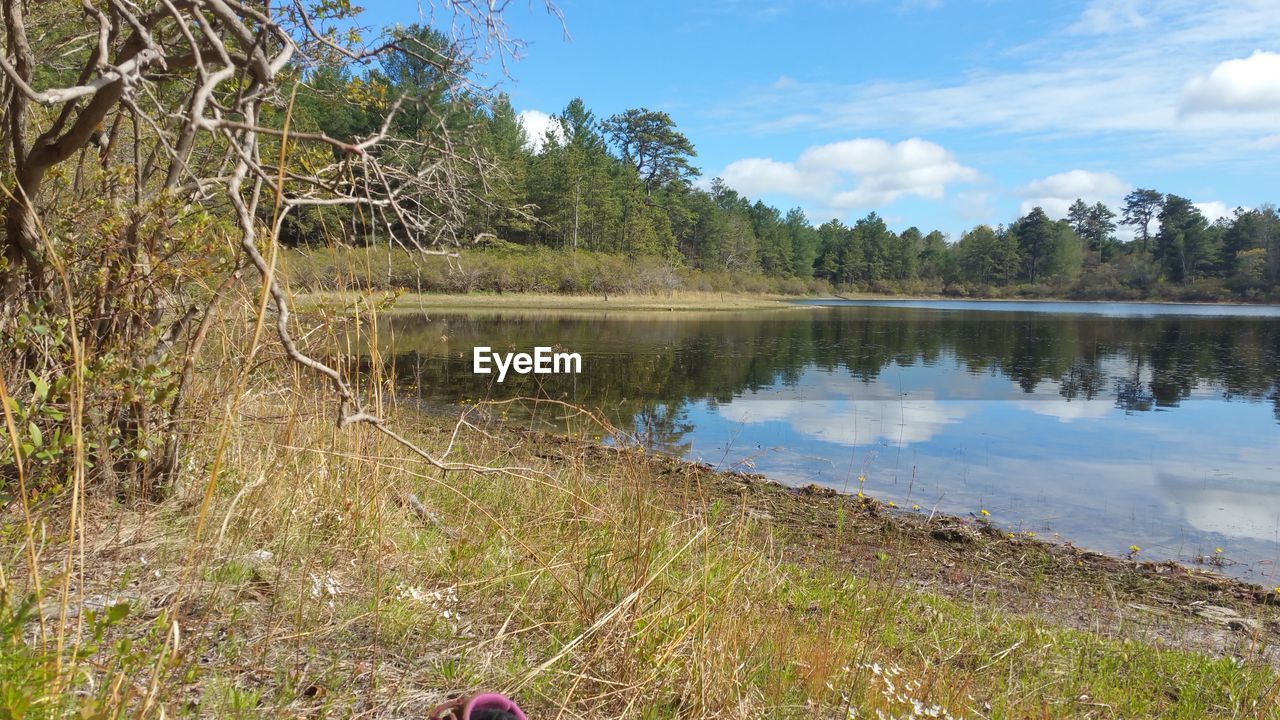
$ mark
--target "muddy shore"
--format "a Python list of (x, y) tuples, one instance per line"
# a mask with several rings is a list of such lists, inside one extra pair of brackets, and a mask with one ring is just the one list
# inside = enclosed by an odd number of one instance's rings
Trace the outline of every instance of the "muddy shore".
[(726, 503), (769, 528), (788, 558), (800, 564), (836, 568), (860, 575), (872, 574), (957, 599), (990, 602), (1005, 611), (1037, 617), (1054, 624), (1115, 637), (1138, 637), (1165, 645), (1225, 656), (1260, 659), (1280, 668), (1280, 588), (1266, 588), (1220, 575), (1207, 568), (1115, 557), (1036, 537), (1033, 533), (1011, 534), (978, 517), (960, 517), (886, 505), (871, 497), (859, 497), (812, 485), (800, 488), (786, 487), (761, 475), (718, 471), (707, 465), (630, 449), (617, 449), (550, 434), (526, 432), (523, 440), (556, 458), (583, 455), (603, 466), (625, 455), (628, 461), (648, 464), (653, 481), (666, 487), (673, 502), (684, 504)]

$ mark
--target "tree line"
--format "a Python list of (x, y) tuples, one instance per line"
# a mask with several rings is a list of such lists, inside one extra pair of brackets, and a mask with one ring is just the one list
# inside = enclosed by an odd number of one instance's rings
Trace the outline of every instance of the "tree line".
[[(500, 245), (511, 244), (662, 258), (675, 265), (708, 272), (825, 280), (833, 286), (884, 291), (928, 290), (961, 294), (997, 294), (1003, 289), (1094, 296), (1148, 296), (1168, 290), (1255, 298), (1273, 297), (1280, 287), (1280, 218), (1272, 205), (1211, 221), (1187, 198), (1143, 188), (1132, 191), (1119, 208), (1077, 200), (1063, 219), (1054, 220), (1039, 206), (1004, 226), (977, 225), (957, 238), (913, 226), (895, 233), (875, 211), (849, 225), (836, 218), (817, 224), (798, 207), (785, 211), (741, 195), (718, 178), (699, 188), (695, 147), (666, 112), (637, 107), (602, 119), (577, 98), (567, 103), (542, 137), (531, 138), (505, 95), (482, 102), (451, 80), (470, 69), (450, 64), (446, 39), (431, 29), (414, 26), (402, 31), (423, 47), (439, 49), (433, 56), (394, 54), (372, 71), (352, 76), (346, 68), (324, 68), (302, 78), (296, 119), (330, 135), (346, 137), (371, 133), (385, 97), (415, 97), (414, 108), (400, 114), (392, 131), (423, 141), (447, 131), (452, 142), (468, 144), (496, 170), (485, 177), (476, 174), (459, 237)], [(300, 218), (287, 240), (297, 243), (326, 241), (332, 235), (321, 231), (338, 222), (348, 243), (377, 242), (378, 228), (356, 217), (324, 219), (319, 209)], [(1133, 240), (1119, 240), (1117, 230), (1130, 227)]]

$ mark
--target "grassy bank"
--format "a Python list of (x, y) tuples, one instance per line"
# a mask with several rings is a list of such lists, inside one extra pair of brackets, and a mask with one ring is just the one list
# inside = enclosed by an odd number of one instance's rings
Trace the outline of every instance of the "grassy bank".
[[(406, 293), (378, 295), (383, 299), (383, 312), (415, 312), (427, 310), (469, 310), (482, 311), (494, 309), (567, 312), (686, 312), (732, 310), (754, 310), (795, 308), (792, 297), (761, 294), (677, 291), (660, 295), (630, 295), (612, 296), (543, 294), (539, 293), (453, 294)], [(302, 309), (326, 308), (335, 310), (348, 306), (356, 296), (350, 293), (319, 291), (298, 296), (298, 307)]]
[[(577, 415), (574, 438), (552, 437), (503, 424), (503, 406), (466, 409), (461, 421), (396, 407), (385, 385), (366, 387), (406, 438), (455, 465), (441, 470), (369, 426), (335, 430), (330, 398), (312, 394), (312, 384), (260, 376), (249, 392), (232, 398), (213, 382), (202, 386), (207, 419), (191, 430), (190, 455), (172, 495), (158, 506), (136, 506), (100, 493), (87, 493), (71, 535), (69, 498), (55, 494), (5, 508), (0, 714), (19, 715), (265, 717), (414, 717), (451, 692), (486, 686), (514, 694), (534, 717), (875, 717), (878, 710), (896, 717), (1267, 717), (1276, 702), (1276, 595), (1181, 568), (1117, 560), (1002, 534), (978, 521), (939, 517), (812, 489), (791, 491), (762, 480), (596, 443), (604, 429)], [(33, 587), (31, 567), (45, 580), (32, 603), (20, 602)], [(33, 535), (26, 535), (23, 507), (30, 508)]]
[[(619, 296), (563, 295), (539, 293), (459, 294), (391, 292), (373, 290), (362, 293), (318, 291), (298, 294), (296, 300), (297, 308), (307, 311), (322, 310), (339, 313), (370, 298), (379, 304), (382, 312), (390, 314), (416, 314), (433, 311), (466, 312), (483, 312), (501, 310), (505, 314), (524, 312), (539, 313), (553, 312), (560, 316), (593, 315), (604, 313), (684, 313), (733, 311), (802, 309), (808, 305), (798, 303), (795, 296), (725, 292), (702, 292), (680, 291), (659, 295), (623, 295)], [(851, 292), (827, 296), (813, 296), (812, 300), (894, 300), (953, 301), (959, 298), (937, 294), (882, 294), (862, 292)], [(1172, 300), (1083, 300), (1060, 297), (978, 297), (965, 300), (995, 303), (1033, 300), (1084, 303), (1170, 303)], [(1214, 301), (1214, 304), (1233, 304), (1229, 301)], [(1202, 304), (1181, 300), (1178, 304)]]
[(1090, 269), (1073, 280), (1007, 285), (978, 284), (940, 279), (883, 280), (851, 285), (833, 285), (825, 280), (771, 277), (755, 272), (703, 272), (657, 256), (632, 258), (605, 253), (577, 252), (504, 244), (496, 248), (463, 250), (458, 258), (427, 256), (385, 247), (327, 247), (294, 249), (282, 254), (282, 263), (295, 290), (310, 292), (357, 289), (427, 295), (470, 295), (482, 298), (514, 295), (609, 298), (611, 303), (621, 298), (655, 298), (677, 296), (834, 296), (1111, 301), (1280, 303), (1280, 295), (1234, 285), (1221, 279), (1204, 278), (1185, 284), (1153, 280), (1135, 285), (1109, 266)]
[(569, 252), (540, 247), (527, 247), (505, 244), (498, 248), (462, 250), (458, 258), (431, 256), (384, 247), (324, 247), (289, 250), (282, 255), (282, 263), (295, 290), (308, 291), (342, 289), (396, 290), (417, 293), (470, 294), (537, 294), (610, 296), (668, 296), (674, 293), (725, 293), (793, 296), (830, 293), (830, 285), (822, 280), (768, 277), (757, 272), (715, 273), (688, 268), (661, 257), (633, 257), (588, 251)]

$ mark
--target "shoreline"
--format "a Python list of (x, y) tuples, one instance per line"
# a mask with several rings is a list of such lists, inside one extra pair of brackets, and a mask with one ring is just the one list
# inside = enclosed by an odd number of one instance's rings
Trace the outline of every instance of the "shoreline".
[(1077, 632), (1087, 632), (1221, 657), (1251, 654), (1273, 669), (1280, 669), (1280, 587), (1271, 588), (1172, 560), (1158, 562), (1120, 557), (1077, 547), (1066, 541), (1042, 541), (1034, 532), (1009, 533), (980, 518), (906, 509), (820, 486), (791, 487), (760, 474), (717, 470), (704, 463), (635, 449), (611, 447), (567, 437), (527, 431), (542, 444), (573, 448), (574, 452), (646, 464), (663, 492), (695, 509), (700, 505), (724, 503), (766, 528), (766, 534), (776, 540), (781, 558), (800, 567), (861, 578), (891, 572), (895, 582), (960, 602), (984, 602), (999, 612)]
[[(745, 293), (686, 292), (682, 291), (666, 295), (570, 295), (535, 293), (515, 293), (493, 294), (420, 293), (406, 292), (395, 297), (394, 305), (379, 312), (395, 314), (427, 310), (464, 311), (505, 310), (593, 312), (716, 312), (795, 308), (804, 306), (791, 301), (797, 299), (789, 296)], [(341, 303), (361, 296), (357, 293), (317, 291), (295, 294), (295, 303), (301, 310)], [(386, 291), (373, 291), (389, 297), (394, 294)]]
[(932, 301), (1009, 303), (1013, 302), (1032, 303), (1101, 304), (1116, 304), (1188, 306), (1267, 307), (1280, 308), (1280, 303), (1268, 302), (1224, 301), (1195, 301), (1148, 299), (1077, 299), (1060, 297), (961, 297), (942, 295), (907, 295), (864, 293), (857, 293), (851, 295), (826, 297), (808, 296), (797, 299), (808, 300), (836, 300), (859, 301), (867, 300), (888, 301)]
[[(598, 458), (621, 458), (646, 465), (667, 490), (678, 495), (690, 488), (669, 479), (680, 473), (689, 473), (715, 499), (747, 502), (747, 514), (789, 534), (799, 558), (816, 559), (826, 552), (847, 553), (881, 544), (856, 534), (841, 538), (830, 532), (842, 517), (847, 529), (866, 531), (870, 536), (896, 532), (927, 550), (949, 549), (952, 555), (966, 555), (972, 571), (989, 575), (1014, 556), (1025, 563), (1029, 554), (1054, 564), (1065, 573), (1065, 584), (1049, 591), (1059, 593), (1075, 584), (1091, 585), (1099, 578), (1117, 586), (1134, 586), (1133, 580), (1155, 581), (1185, 600), (1196, 594), (1199, 601), (1217, 600), (1246, 607), (1268, 608), (1271, 623), (1280, 640), (1280, 586), (1273, 588), (1174, 560), (1157, 561), (1133, 559), (1075, 546), (1069, 541), (1046, 541), (1033, 532), (1011, 533), (984, 519), (922, 509), (916, 511), (885, 503), (869, 495), (860, 496), (813, 484), (796, 488), (762, 474), (716, 469), (707, 463), (641, 449), (611, 446), (548, 432), (498, 427), (497, 433), (510, 433), (523, 441), (568, 448)], [(924, 562), (913, 562), (909, 568), (925, 577), (937, 569)], [(934, 586), (948, 586), (945, 573)], [(1273, 660), (1280, 668), (1280, 652)], [(1154, 588), (1148, 587), (1138, 594), (1146, 594)]]
[[(619, 717), (630, 701), (608, 693), (643, 676), (646, 703), (678, 703), (688, 668), (697, 665), (722, 688), (705, 716), (777, 717), (802, 706), (814, 717), (845, 717), (849, 706), (907, 717), (914, 701), (949, 709), (949, 717), (1077, 717), (1100, 705), (1126, 708), (1125, 717), (1242, 717), (1272, 701), (1280, 661), (1280, 597), (1250, 584), (1170, 563), (1135, 562), (1003, 532), (976, 518), (897, 512), (886, 504), (814, 486), (798, 488), (661, 454), (517, 427), (493, 412), (458, 417), (403, 406), (387, 416), (388, 425), (417, 445), (459, 465), (439, 472), (375, 431), (333, 431), (327, 396), (308, 394), (258, 401), (231, 433), (226, 486), (210, 496), (198, 473), (162, 505), (139, 511), (95, 499), (72, 616), (125, 602), (132, 610), (109, 637), (145, 642), (159, 618), (180, 617), (192, 675), (166, 681), (168, 704), (196, 695), (203, 713), (219, 717), (219, 689), (234, 681), (254, 698), (255, 707), (310, 716), (351, 713), (400, 717), (391, 708), (434, 705), (458, 689), (479, 686), (517, 692), (522, 705), (548, 718), (577, 696), (581, 716)], [(866, 681), (873, 666), (916, 683), (906, 696)], [(203, 515), (201, 497), (211, 497), (212, 529), (194, 550), (189, 542)], [(169, 616), (177, 583), (189, 585), (182, 616)], [(202, 433), (195, 442), (203, 459), (217, 438)], [(57, 601), (41, 606), (47, 622), (58, 621)], [(65, 548), (55, 541), (46, 551), (52, 560)]]
[(1091, 305), (1124, 304), (1181, 307), (1202, 307), (1280, 308), (1280, 304), (1237, 301), (1196, 302), (1190, 301), (1143, 299), (1078, 299), (1047, 297), (957, 297), (942, 295), (907, 295), (864, 293), (841, 295), (791, 295), (678, 291), (665, 295), (630, 294), (605, 296), (544, 293), (396, 293), (384, 290), (358, 291), (321, 291), (295, 292), (294, 301), (298, 309), (306, 310), (346, 303), (367, 294), (394, 299), (394, 304), (381, 311), (396, 314), (431, 310), (450, 311), (520, 310), (531, 311), (593, 312), (722, 312), (813, 307), (825, 302), (859, 301), (895, 302), (1048, 303)]
[[(1237, 653), (1243, 645), (1265, 644), (1264, 661), (1280, 671), (1280, 590), (1179, 561), (1130, 558), (1078, 547), (1066, 540), (1044, 540), (1034, 532), (1011, 533), (986, 520), (922, 508), (917, 511), (816, 484), (794, 487), (759, 473), (715, 469), (708, 463), (636, 447), (608, 445), (588, 438), (511, 426), (506, 420), (490, 418), (478, 426), (502, 444), (525, 449), (516, 458), (554, 460), (587, 467), (636, 466), (677, 511), (694, 512), (722, 504), (763, 527), (766, 535), (774, 539), (781, 559), (801, 567), (857, 576), (872, 576), (884, 570), (887, 555), (894, 564), (895, 579), (919, 590), (962, 601), (972, 601), (979, 590), (996, 610), (1074, 630), (1124, 637), (1138, 627), (1140, 637), (1168, 646), (1218, 656)], [(454, 425), (449, 413), (409, 409), (405, 417), (418, 417), (437, 434)], [(1096, 608), (1111, 604), (1109, 626), (1100, 625), (1097, 615), (1080, 615), (1081, 607)]]

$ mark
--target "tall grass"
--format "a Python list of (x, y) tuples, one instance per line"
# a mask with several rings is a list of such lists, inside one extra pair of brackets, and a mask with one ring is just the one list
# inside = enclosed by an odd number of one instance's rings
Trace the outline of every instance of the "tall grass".
[[(185, 461), (167, 500), (149, 505), (81, 485), (35, 497), (6, 488), (0, 604), (0, 716), (87, 717), (417, 717), (450, 693), (485, 687), (511, 693), (536, 717), (645, 718), (764, 717), (1263, 717), (1276, 706), (1276, 675), (1271, 668), (1054, 626), (1044, 620), (1006, 613), (980, 594), (965, 602), (907, 584), (892, 559), (913, 549), (899, 544), (873, 562), (851, 565), (832, 547), (815, 554), (795, 553), (777, 521), (752, 511), (703, 469), (629, 449), (604, 450), (589, 439), (608, 430), (583, 414), (570, 421), (571, 439), (539, 435), (501, 424), (501, 407), (465, 408), (460, 419), (423, 416), (396, 402), (396, 378), (380, 376), (378, 357), (359, 390), (408, 440), (453, 462), (480, 465), (478, 470), (440, 471), (372, 427), (334, 428), (332, 401), (269, 344), (249, 351), (257, 319), (256, 301), (249, 292), (216, 329), (197, 374)], [(335, 324), (307, 337), (313, 348), (334, 348), (346, 334)], [(364, 332), (378, 333), (377, 312), (355, 305)]]
[(866, 293), (884, 295), (1093, 300), (1148, 300), (1186, 302), (1279, 302), (1280, 294), (1236, 280), (1201, 278), (1186, 284), (1134, 277), (1136, 261), (1098, 266), (1074, 279), (1059, 278), (1050, 282), (994, 285), (967, 282), (962, 279), (918, 278), (833, 285), (823, 278), (775, 277), (756, 272), (710, 272), (683, 266), (665, 258), (624, 256), (588, 251), (571, 252), (544, 247), (497, 243), (493, 247), (463, 250), (459, 258), (425, 257), (386, 245), (363, 247), (334, 246), (297, 248), (281, 256), (296, 289), (314, 291), (355, 288), (433, 293), (520, 293), (574, 295), (667, 295), (680, 292), (728, 292), (799, 296)]
[(554, 293), (572, 295), (664, 295), (679, 291), (757, 293), (791, 295), (830, 294), (831, 288), (824, 280), (769, 277), (759, 273), (716, 273), (687, 268), (661, 257), (627, 257), (614, 254), (586, 251), (570, 252), (542, 247), (528, 247), (505, 243), (496, 247), (462, 250), (459, 258), (428, 257), (387, 246), (361, 247), (334, 246), (292, 249), (281, 257), (296, 290), (331, 290), (337, 288), (393, 289), (437, 293)]

